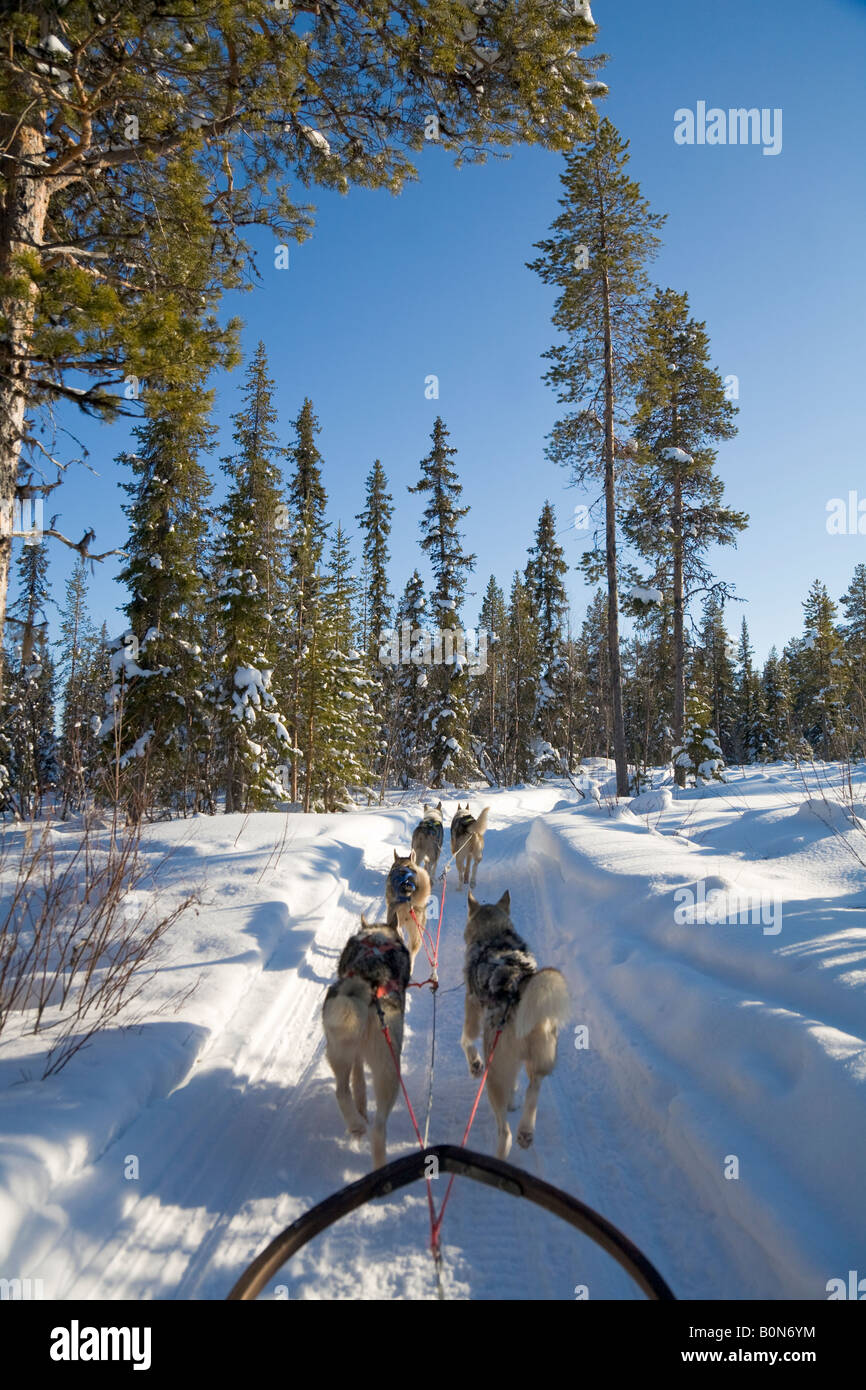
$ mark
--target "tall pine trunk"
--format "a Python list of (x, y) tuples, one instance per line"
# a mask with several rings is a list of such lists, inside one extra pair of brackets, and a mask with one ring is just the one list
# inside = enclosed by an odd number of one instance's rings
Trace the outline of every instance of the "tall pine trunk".
[[(675, 746), (682, 747), (685, 727), (684, 631), (683, 520), (682, 483), (681, 473), (677, 467), (674, 486), (673, 525), (673, 589), (674, 687), (673, 718), (673, 732)], [(676, 767), (675, 772), (677, 786), (685, 786), (685, 768)]]
[(603, 274), (604, 366), (604, 483), (606, 539), (606, 570), (608, 593), (607, 633), (610, 673), (614, 753), (618, 796), (627, 796), (629, 791), (622, 693), (622, 674), (620, 652), (616, 535), (615, 455), (613, 367), (609, 281), (606, 269)]
[[(35, 307), (36, 291), (32, 281), (23, 296), (14, 293), (0, 299), (0, 315), (9, 326), (0, 346), (0, 644), (3, 639), (12, 544), (13, 517), (28, 390), (28, 362)], [(17, 128), (13, 117), (0, 118), (0, 147), (6, 151), (3, 168), (7, 184), (0, 198), (0, 277), (16, 277), (25, 273), (15, 262), (23, 253), (32, 258), (41, 246), (49, 196), (47, 180), (33, 172), (42, 156), (45, 138), (40, 124), (22, 124)]]

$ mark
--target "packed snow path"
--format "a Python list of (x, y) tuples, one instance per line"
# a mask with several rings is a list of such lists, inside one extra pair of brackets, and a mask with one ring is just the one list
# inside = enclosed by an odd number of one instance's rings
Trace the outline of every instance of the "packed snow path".
[[(574, 1021), (561, 1035), (557, 1070), (542, 1086), (535, 1146), (510, 1158), (577, 1196), (614, 1222), (646, 1252), (681, 1298), (825, 1298), (827, 1280), (866, 1269), (866, 1214), (860, 1179), (866, 1142), (866, 1049), (864, 1045), (866, 834), (832, 800), (807, 797), (793, 770), (779, 768), (703, 793), (649, 800), (647, 814), (617, 813), (563, 785), (472, 796), (473, 807), (491, 804), (490, 825), (476, 893), (485, 902), (510, 889), (513, 920), (541, 963), (563, 969), (574, 999)], [(201, 884), (202, 907), (179, 922), (159, 982), (163, 1012), (135, 1029), (108, 1034), (47, 1083), (26, 1082), (28, 1057), (0, 1069), (0, 1145), (2, 1274), (42, 1278), (46, 1298), (223, 1298), (250, 1259), (304, 1210), (367, 1170), (369, 1147), (354, 1150), (343, 1130), (324, 1053), (319, 1010), (343, 943), (364, 914), (382, 920), (384, 878), (395, 846), (406, 847), (421, 807), (413, 803), (333, 817), (267, 815), (205, 818), (150, 829), (149, 852), (175, 851), (159, 876), (168, 894)], [(642, 1297), (626, 1275), (588, 1240), (530, 1204), (458, 1178), (442, 1230), (446, 1292), (455, 1298), (553, 1299)], [(425, 1190), (422, 1183), (349, 1216), (299, 1253), (261, 1297), (427, 1299), (435, 1296)], [(464, 900), (451, 867), (443, 926), (431, 1142), (459, 1142), (476, 1089), (460, 1050)], [(782, 906), (781, 928), (677, 922), (674, 891), (702, 878), (707, 889), (765, 895)], [(433, 1000), (427, 989), (410, 991), (403, 1061), (406, 1084), (420, 1116), (426, 1110)], [(407, 1153), (415, 1142), (400, 1098), (389, 1122), (389, 1159)], [(494, 1152), (494, 1123), (484, 1098), (473, 1130), (471, 1146)], [(171, 998), (200, 977), (198, 990), (177, 1008)]]

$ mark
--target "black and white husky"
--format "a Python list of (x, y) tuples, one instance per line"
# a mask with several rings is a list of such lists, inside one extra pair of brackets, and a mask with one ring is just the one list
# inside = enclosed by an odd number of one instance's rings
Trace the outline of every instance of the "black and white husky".
[(442, 806), (441, 800), (436, 806), (425, 803), (423, 807), (423, 818), (414, 830), (411, 844), (412, 852), (418, 863), (423, 866), (433, 882), (444, 837)]
[[(370, 1068), (376, 1102), (376, 1116), (370, 1134), (373, 1167), (386, 1163), (386, 1123), (399, 1089), (398, 1066), (401, 1054), (406, 991), (411, 973), (409, 954), (395, 925), (368, 925), (362, 915), (362, 929), (348, 940), (338, 962), (338, 981), (328, 989), (323, 1008), (323, 1024), (326, 1040), (326, 1054), (336, 1080), (336, 1098), (350, 1135), (357, 1139), (367, 1132), (367, 1107), (364, 1063)], [(393, 1049), (393, 1058), (383, 1032), (382, 1019), (387, 1025)]]
[[(468, 890), (468, 917), (465, 932), (465, 1020), (461, 1042), (472, 1076), (480, 1076), (496, 1042), (488, 1075), (487, 1094), (498, 1125), (497, 1158), (506, 1159), (513, 1141), (506, 1114), (523, 1063), (529, 1084), (517, 1134), (518, 1145), (527, 1149), (533, 1142), (541, 1080), (553, 1071), (556, 1059), (558, 1030), (569, 1016), (569, 1000), (565, 978), (554, 968), (539, 969), (524, 940), (516, 933), (510, 919), (510, 894), (506, 891), (496, 905), (481, 905)], [(479, 1054), (474, 1040), (483, 1033), (484, 1057)]]
[(451, 823), (450, 834), (452, 855), (455, 859), (458, 876), (457, 885), (459, 889), (469, 883), (470, 887), (475, 887), (478, 866), (483, 856), (484, 848), (484, 837), (487, 827), (489, 807), (485, 807), (476, 818), (471, 812), (468, 801), (464, 810), (459, 805)]

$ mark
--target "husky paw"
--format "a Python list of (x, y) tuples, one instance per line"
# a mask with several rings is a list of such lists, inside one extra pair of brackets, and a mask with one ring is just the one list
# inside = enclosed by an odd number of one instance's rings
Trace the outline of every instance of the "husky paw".
[(519, 1129), (517, 1135), (517, 1141), (520, 1148), (527, 1149), (532, 1145), (534, 1138), (534, 1130)]
[(367, 1130), (366, 1119), (362, 1119), (360, 1123), (353, 1124), (348, 1131), (350, 1137), (353, 1141), (362, 1139), (366, 1134)]
[(483, 1063), (481, 1057), (475, 1057), (469, 1061), (469, 1065), (470, 1075), (474, 1077), (478, 1077), (482, 1074), (483, 1068)]

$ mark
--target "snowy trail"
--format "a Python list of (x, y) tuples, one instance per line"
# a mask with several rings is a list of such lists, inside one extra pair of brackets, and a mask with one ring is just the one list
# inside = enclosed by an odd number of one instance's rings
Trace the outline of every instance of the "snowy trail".
[[(820, 817), (793, 804), (789, 785), (768, 777), (645, 820), (608, 814), (560, 786), (495, 793), (477, 893), (488, 902), (510, 889), (513, 919), (542, 964), (557, 965), (570, 981), (575, 1023), (589, 1028), (589, 1048), (577, 1050), (572, 1027), (562, 1031), (557, 1069), (542, 1087), (535, 1147), (510, 1159), (573, 1193), (615, 1222), (652, 1258), (681, 1298), (822, 1298), (826, 1279), (866, 1264), (866, 1228), (854, 1170), (864, 1147), (866, 933), (859, 926), (866, 874)], [(181, 979), (205, 966), (204, 986), (186, 1010), (174, 1080), (134, 1107), (89, 1157), (66, 1141), (47, 1203), (23, 1217), (10, 1246), (12, 1267), (44, 1279), (47, 1297), (222, 1299), (250, 1258), (302, 1211), (368, 1169), (368, 1149), (354, 1150), (343, 1132), (323, 1048), (319, 1009), (343, 944), (362, 913), (381, 917), (383, 883), (394, 845), (405, 845), (418, 814), (415, 805), (328, 818), (257, 816), (160, 829), (161, 839), (183, 846), (171, 868), (179, 884), (202, 873), (206, 900), (194, 929), (188, 926), (168, 967)], [(443, 1226), (446, 1289), (451, 1298), (570, 1299), (585, 1285), (591, 1298), (640, 1298), (628, 1277), (589, 1241), (530, 1205), (458, 1178)], [(427, 1299), (435, 1296), (425, 1190), (422, 1183), (353, 1214), (301, 1251), (262, 1297)], [(476, 1090), (460, 1049), (464, 899), (451, 871), (443, 925), (431, 1142), (459, 1142)], [(717, 884), (770, 884), (786, 903), (786, 928), (777, 939), (753, 928), (682, 928), (673, 919), (671, 889), (700, 875)], [(428, 990), (409, 995), (403, 1062), (406, 1084), (422, 1123), (426, 1108), (433, 1000)], [(389, 1123), (389, 1158), (408, 1153), (416, 1142), (400, 1099)], [(469, 1143), (492, 1153), (495, 1126), (484, 1098)], [(726, 1155), (742, 1164), (739, 1181), (724, 1178)], [(131, 1155), (138, 1161), (137, 1181), (123, 1176)], [(161, 1027), (143, 1026), (141, 1049)]]

